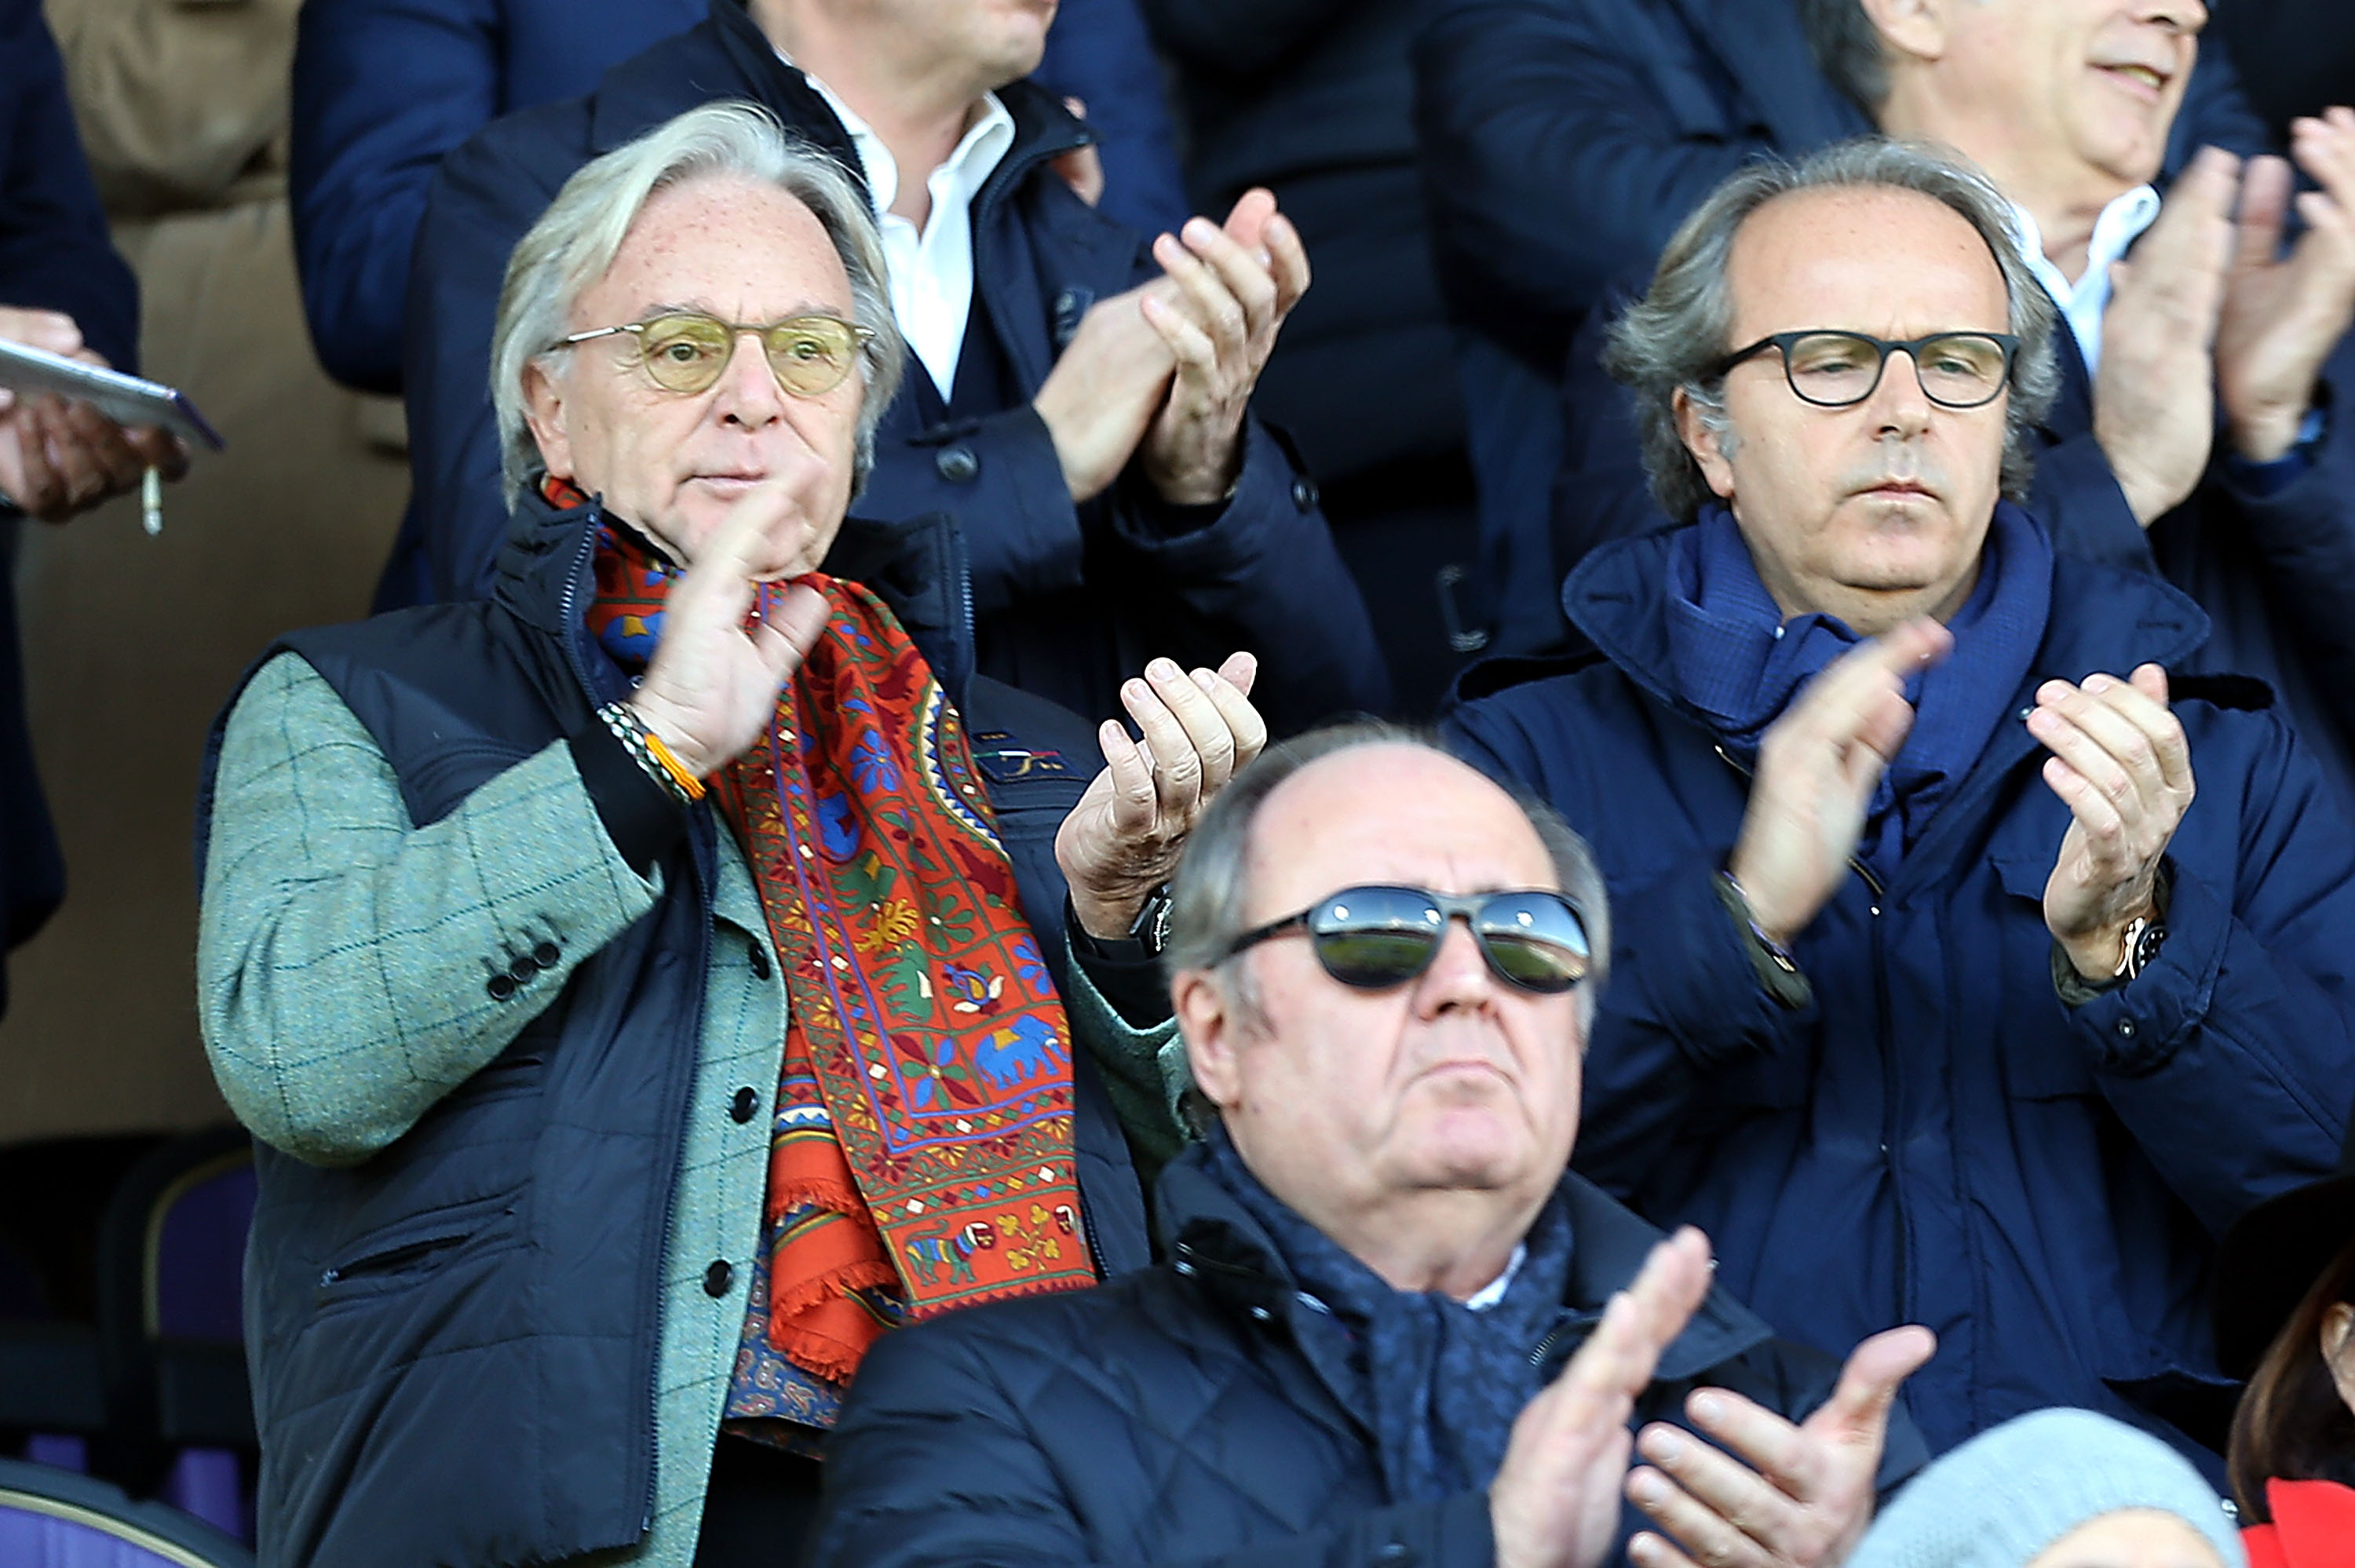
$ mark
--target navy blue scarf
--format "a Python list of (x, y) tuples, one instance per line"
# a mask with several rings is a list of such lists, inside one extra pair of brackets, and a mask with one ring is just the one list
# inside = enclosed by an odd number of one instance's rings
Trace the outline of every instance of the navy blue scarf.
[(1524, 1239), (1525, 1256), (1498, 1303), (1476, 1311), (1439, 1292), (1409, 1293), (1393, 1287), (1267, 1191), (1243, 1163), (1222, 1128), (1212, 1128), (1204, 1162), (1208, 1173), (1263, 1226), (1299, 1287), (1329, 1310), (1356, 1340), (1348, 1372), (1356, 1386), (1354, 1406), (1375, 1431), (1391, 1502), (1433, 1501), (1488, 1486), (1501, 1464), (1515, 1418), (1545, 1381), (1532, 1355), (1562, 1318), (1572, 1242), (1566, 1202), (1557, 1191)]
[[(1997, 504), (1975, 588), (1948, 624), (1955, 647), (1945, 662), (1916, 676), (1906, 691), (1917, 715), (1900, 752), (1876, 789), (1861, 853), (1885, 877), (1895, 866), (1985, 748), (2030, 669), (2048, 620), (2053, 556), (2039, 524), (2010, 503)], [(1763, 584), (1730, 510), (1713, 502), (1674, 543), (1669, 567), (1668, 630), (1672, 669), (1679, 694), (1710, 719), (1742, 761), (1752, 762), (1765, 727), (1785, 710), (1803, 683), (1863, 640), (1838, 618), (1816, 612), (1787, 621)]]

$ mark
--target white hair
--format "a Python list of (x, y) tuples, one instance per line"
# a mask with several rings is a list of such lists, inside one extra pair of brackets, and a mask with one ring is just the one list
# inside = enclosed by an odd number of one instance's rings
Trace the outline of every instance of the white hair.
[(697, 107), (586, 164), (570, 177), (511, 255), (501, 291), (491, 349), (491, 388), (509, 503), (526, 489), (542, 463), (525, 416), (523, 382), (527, 366), (559, 352), (578, 296), (609, 270), (644, 207), (657, 192), (702, 178), (730, 177), (783, 190), (809, 209), (830, 238), (850, 281), (856, 323), (869, 332), (859, 366), (864, 384), (853, 491), (862, 486), (872, 464), (874, 429), (899, 387), (906, 351), (890, 305), (885, 257), (874, 218), (862, 190), (833, 157), (789, 135), (770, 113), (751, 102), (726, 101)]

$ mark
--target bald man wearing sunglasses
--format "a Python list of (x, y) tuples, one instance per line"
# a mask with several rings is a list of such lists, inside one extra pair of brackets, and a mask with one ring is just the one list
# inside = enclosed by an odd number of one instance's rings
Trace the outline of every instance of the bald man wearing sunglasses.
[[(1927, 1332), (1902, 1328), (1858, 1347), (1847, 1364), (1785, 1342), (1710, 1279), (1708, 1241), (1689, 1228), (1668, 1240), (1565, 1168), (1579, 1129), (1584, 1031), (1609, 966), (1610, 923), (1600, 878), (1582, 842), (1544, 807), (1525, 807), (1465, 765), (1399, 731), (1368, 724), (1327, 730), (1263, 754), (1204, 813), (1176, 876), (1165, 956), (1191, 1077), (1216, 1113), (1209, 1130), (1165, 1168), (1158, 1196), (1164, 1263), (1090, 1292), (976, 1308), (898, 1336), (869, 1355), (835, 1437), (813, 1564), (1068, 1563), (1545, 1565), (1753, 1562), (1832, 1563), (1856, 1542), (1881, 1492), (1920, 1463), (1923, 1446), (1892, 1404), (1897, 1385), (1932, 1350)], [(1105, 1065), (1157, 1099), (1150, 1062)], [(1669, 1470), (1629, 1469), (1631, 1427)], [(1130, 1107), (1133, 1139), (1173, 1122)], [(1688, 1423), (1749, 1461), (1694, 1440)]]

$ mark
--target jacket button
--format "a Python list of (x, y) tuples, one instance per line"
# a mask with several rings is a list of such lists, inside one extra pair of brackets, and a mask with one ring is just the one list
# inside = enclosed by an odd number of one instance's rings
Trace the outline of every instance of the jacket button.
[(969, 447), (960, 444), (944, 448), (935, 457), (935, 468), (941, 478), (954, 483), (968, 483), (977, 476), (981, 465), (979, 458)]
[(1393, 1541), (1387, 1543), (1377, 1552), (1374, 1558), (1375, 1563), (1388, 1568), (1410, 1568), (1415, 1560), (1412, 1550), (1402, 1542)]
[(770, 977), (771, 968), (769, 959), (764, 950), (756, 941), (749, 949), (748, 959), (750, 969), (756, 980), (765, 981)]
[(730, 1107), (730, 1114), (735, 1122), (741, 1124), (749, 1122), (758, 1109), (759, 1097), (750, 1086), (741, 1087), (734, 1093)]
[(485, 990), (492, 999), (498, 1001), (504, 1001), (515, 995), (518, 988), (517, 981), (509, 974), (500, 973), (492, 976), (486, 983)]
[(553, 969), (561, 958), (561, 949), (555, 942), (543, 940), (532, 949), (531, 956), (537, 965), (543, 969)]
[(540, 966), (530, 953), (517, 956), (510, 966), (509, 974), (517, 983), (527, 982), (539, 972)]
[(1319, 503), (1320, 493), (1315, 482), (1304, 476), (1295, 478), (1291, 487), (1291, 496), (1297, 511), (1305, 513), (1314, 509)]
[(1250, 1316), (1254, 1319), (1263, 1323), (1271, 1320), (1272, 1315), (1270, 1311), (1266, 1307), (1254, 1305), (1250, 1309)]
[(724, 1260), (715, 1260), (708, 1266), (703, 1277), (703, 1287), (708, 1295), (715, 1298), (725, 1298), (732, 1285), (733, 1272), (731, 1265)]
[(2116, 1032), (2121, 1038), (2132, 1039), (2137, 1032), (2135, 1022), (2130, 1019), (2120, 1019), (2116, 1025)]

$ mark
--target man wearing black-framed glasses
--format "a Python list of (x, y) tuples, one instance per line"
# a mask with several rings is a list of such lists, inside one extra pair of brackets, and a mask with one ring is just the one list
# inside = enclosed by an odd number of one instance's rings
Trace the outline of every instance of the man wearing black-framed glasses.
[[(1573, 832), (1427, 743), (1379, 725), (1328, 728), (1261, 756), (1205, 812), (1175, 878), (1165, 955), (1191, 1079), (1216, 1112), (1208, 1131), (1165, 1169), (1158, 1198), (1167, 1261), (1105, 1289), (943, 1318), (870, 1354), (833, 1439), (815, 1568), (971, 1562), (1550, 1565), (1667, 1563), (1665, 1535), (1698, 1562), (1837, 1563), (1921, 1450), (1893, 1390), (1933, 1348), (1921, 1328), (1902, 1328), (1857, 1347), (1847, 1365), (1786, 1343), (1709, 1278), (1707, 1239), (1689, 1228), (1669, 1241), (1564, 1167), (1580, 1129), (1584, 1028), (1610, 971), (1610, 912), (1591, 857)], [(1131, 1138), (1167, 1146), (1174, 1126), (1155, 1062), (1107, 1063), (1129, 1086)], [(1630, 1475), (1627, 1430), (1639, 1425), (1645, 1464)]]
[(2332, 1165), (2354, 1077), (2355, 849), (2321, 773), (2256, 682), (2189, 675), (2209, 624), (2188, 597), (2153, 577), (2073, 556), (2029, 508), (2028, 452), (2054, 386), (2055, 313), (2009, 238), (2008, 204), (1977, 171), (1921, 145), (1867, 139), (1734, 175), (1697, 209), (1614, 334), (1613, 366), (1633, 390), (1653, 493), (1680, 527), (1600, 547), (1570, 578), (1564, 603), (1605, 661), (1465, 705), (1446, 737), (1468, 760), (1540, 792), (1596, 846), (1628, 939), (1594, 1025), (1579, 1167), (1657, 1224), (1697, 1223), (1719, 1241), (1720, 1278), (1792, 1337), (1830, 1351), (1901, 1320), (1925, 1321), (1942, 1348), (1902, 1394), (1935, 1449), (2042, 1405), (2091, 1407), (2157, 1430), (2212, 1467), (2224, 1434), (2190, 1392), (2220, 1382), (2199, 1308), (2220, 1219)]

